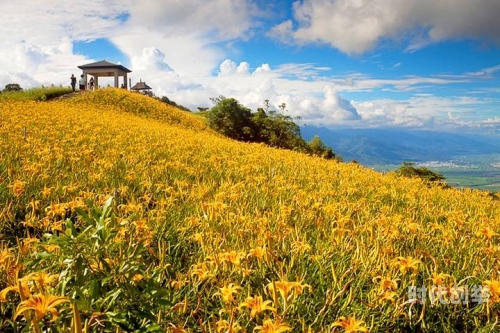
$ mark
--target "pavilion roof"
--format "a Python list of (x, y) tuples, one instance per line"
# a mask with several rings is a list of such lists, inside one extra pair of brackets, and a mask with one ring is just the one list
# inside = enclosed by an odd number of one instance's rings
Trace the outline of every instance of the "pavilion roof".
[(117, 68), (123, 71), (128, 73), (132, 72), (132, 71), (121, 65), (112, 63), (105, 60), (104, 60), (96, 62), (83, 65), (77, 67), (83, 70), (84, 69), (98, 69), (113, 68)]
[(137, 83), (132, 87), (129, 89), (133, 90), (146, 90), (153, 89), (144, 82), (141, 81)]

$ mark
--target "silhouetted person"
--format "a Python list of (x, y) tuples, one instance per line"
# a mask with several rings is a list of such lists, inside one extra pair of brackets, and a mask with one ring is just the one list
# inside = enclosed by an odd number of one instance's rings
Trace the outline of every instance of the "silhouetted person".
[(70, 79), (71, 81), (72, 92), (74, 93), (75, 92), (76, 82), (77, 81), (75, 76), (73, 75), (75, 74), (72, 74)]

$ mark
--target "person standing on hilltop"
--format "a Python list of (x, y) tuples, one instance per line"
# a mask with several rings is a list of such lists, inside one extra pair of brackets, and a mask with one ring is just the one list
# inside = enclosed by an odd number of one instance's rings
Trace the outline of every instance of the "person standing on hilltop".
[(72, 92), (74, 93), (75, 91), (76, 81), (77, 81), (75, 76), (73, 75), (75, 74), (72, 74), (70, 79), (71, 81)]
[(82, 74), (80, 79), (79, 80), (79, 88), (82, 94), (85, 90), (86, 86), (86, 81), (83, 74)]

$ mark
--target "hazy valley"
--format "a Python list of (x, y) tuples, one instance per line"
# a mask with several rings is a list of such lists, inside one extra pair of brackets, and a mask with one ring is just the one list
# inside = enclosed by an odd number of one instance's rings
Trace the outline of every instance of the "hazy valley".
[(496, 136), (486, 136), (415, 130), (387, 129), (329, 129), (321, 127), (305, 126), (301, 128), (303, 137), (309, 141), (315, 134), (319, 135), (323, 142), (333, 148), (335, 152), (341, 155), (344, 161), (354, 161), (379, 171), (386, 171), (393, 170), (404, 162), (413, 162), (418, 165), (427, 167), (444, 175), (449, 184), (460, 187), (462, 186), (496, 191), (500, 190), (500, 138)]

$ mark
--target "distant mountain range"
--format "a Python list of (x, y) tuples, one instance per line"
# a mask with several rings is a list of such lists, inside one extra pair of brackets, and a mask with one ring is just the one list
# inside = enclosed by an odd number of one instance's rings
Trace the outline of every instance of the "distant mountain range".
[(322, 127), (304, 126), (301, 130), (303, 138), (308, 141), (318, 134), (322, 141), (336, 152), (341, 155), (344, 161), (356, 161), (364, 165), (397, 164), (404, 162), (444, 161), (460, 157), (473, 155), (500, 154), (500, 136), (487, 136), (416, 130), (390, 129), (330, 129)]

